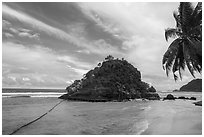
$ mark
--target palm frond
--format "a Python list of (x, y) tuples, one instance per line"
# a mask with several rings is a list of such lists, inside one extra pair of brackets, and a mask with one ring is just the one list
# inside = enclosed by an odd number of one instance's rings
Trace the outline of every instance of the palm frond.
[(180, 28), (181, 25), (180, 18), (177, 12), (175, 10), (173, 13), (173, 17), (175, 18), (176, 22), (176, 27), (179, 28)]
[(170, 45), (167, 50), (163, 56), (162, 64), (164, 65), (168, 59), (169, 55), (170, 57), (171, 52), (176, 50), (179, 42), (182, 40), (180, 39), (175, 39)]
[(193, 52), (201, 56), (202, 56), (202, 42), (194, 40), (194, 39), (187, 37), (188, 42), (191, 46), (190, 47), (192, 51)]
[(162, 63), (164, 71), (165, 69), (166, 71), (166, 73), (168, 77), (168, 72), (169, 72), (176, 57), (178, 50), (179, 44), (181, 40), (182, 39), (177, 39), (173, 41), (166, 52), (165, 53), (163, 57)]
[(190, 35), (187, 35), (196, 41), (201, 42), (202, 40), (202, 26), (200, 25), (198, 25), (194, 27), (189, 30), (188, 33)]
[(184, 70), (185, 68), (185, 63), (183, 53), (183, 48), (182, 44), (179, 44), (178, 50), (177, 53), (173, 66), (172, 71), (174, 76), (175, 82), (178, 78), (178, 76), (174, 73), (178, 71), (179, 73), (180, 78), (182, 81), (181, 69)]
[(187, 66), (192, 76), (195, 77), (194, 74), (195, 71), (199, 72), (200, 74), (202, 70), (202, 56), (200, 57), (196, 52), (196, 50), (194, 46), (188, 41), (185, 42), (184, 51), (185, 51), (184, 56), (186, 63)]
[(173, 41), (170, 45), (168, 49), (163, 56), (163, 58), (162, 62), (163, 68), (166, 71), (167, 77), (170, 70), (171, 72), (172, 70), (175, 81), (178, 79), (177, 73), (175, 72), (179, 72), (180, 79), (182, 80), (181, 70), (184, 70), (186, 65), (193, 78), (194, 76), (195, 78), (194, 73), (197, 72), (201, 73), (202, 69), (202, 3), (198, 2), (197, 6), (194, 8), (190, 2), (180, 2), (179, 9), (178, 7), (178, 12), (174, 12), (173, 15), (176, 21), (176, 28), (169, 28), (165, 30), (165, 38), (167, 42), (169, 38), (173, 37), (173, 38), (177, 37), (177, 39)]
[(174, 80), (177, 81), (178, 80), (178, 76), (174, 74)]
[[(192, 17), (191, 20), (192, 26), (191, 27), (193, 28), (198, 26), (202, 26), (202, 2), (198, 2), (198, 3), (193, 12), (191, 16)], [(200, 29), (202, 33), (202, 28), (203, 27), (200, 27), (201, 29)]]
[(185, 52), (184, 56), (186, 64), (192, 76), (195, 78), (194, 74), (194, 70), (190, 62), (190, 60), (188, 56), (188, 54), (187, 56)]
[(174, 73), (180, 70), (179, 63), (179, 59), (176, 57), (174, 62), (172, 70), (175, 82), (178, 78), (178, 76)]
[(192, 16), (196, 16), (201, 10), (202, 12), (202, 2), (198, 2), (198, 3), (195, 8), (193, 12)]
[(175, 51), (173, 52), (172, 52), (168, 58), (167, 62), (166, 60), (165, 68), (167, 76), (169, 75), (169, 70), (170, 72), (171, 68), (176, 56), (176, 53), (173, 53), (177, 51)]
[(194, 45), (196, 44), (191, 41), (188, 41), (188, 45), (185, 46), (188, 46), (189, 52), (188, 51), (190, 58), (190, 60), (195, 71), (199, 72), (200, 73), (202, 69), (202, 52), (201, 54), (197, 53), (199, 52), (197, 48), (197, 45)]
[(165, 30), (165, 38), (167, 42), (170, 37), (176, 38), (174, 37), (178, 36), (179, 31), (178, 33), (177, 29), (173, 28), (168, 28), (166, 29)]
[(201, 11), (196, 15), (195, 15), (193, 20), (194, 24), (194, 26), (196, 26), (202, 24), (202, 11)]
[(187, 31), (190, 27), (192, 22), (192, 16), (191, 16), (194, 10), (194, 9), (191, 3), (189, 2), (180, 2), (179, 8), (179, 12), (181, 23), (181, 25), (183, 33), (187, 33)]

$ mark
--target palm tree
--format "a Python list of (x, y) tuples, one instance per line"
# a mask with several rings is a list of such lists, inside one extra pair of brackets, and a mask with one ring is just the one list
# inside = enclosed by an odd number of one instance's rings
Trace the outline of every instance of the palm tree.
[(176, 23), (176, 27), (174, 28), (167, 28), (165, 31), (165, 37), (167, 42), (170, 37), (176, 39), (172, 42), (163, 56), (163, 58), (162, 62), (163, 68), (166, 72), (167, 76), (168, 76), (169, 71), (172, 71), (174, 76), (175, 82), (178, 78), (178, 77), (175, 72), (179, 72), (180, 78), (182, 80), (181, 70), (185, 70), (185, 66), (187, 66), (192, 76), (195, 77), (193, 73), (197, 72), (201, 73), (202, 69), (202, 3), (200, 2), (199, 1), (195, 8), (193, 7), (191, 3), (187, 2), (180, 2), (179, 9), (178, 7), (178, 12), (174, 12), (173, 15), (175, 19)]

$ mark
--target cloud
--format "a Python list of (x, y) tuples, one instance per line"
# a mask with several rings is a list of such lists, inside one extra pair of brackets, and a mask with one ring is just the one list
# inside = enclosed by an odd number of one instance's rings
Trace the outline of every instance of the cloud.
[(70, 65), (70, 63), (76, 67), (87, 69), (89, 69), (94, 66), (89, 63), (87, 63), (83, 61), (79, 61), (79, 59), (71, 57), (72, 56), (58, 56), (57, 59), (57, 61), (62, 62), (69, 63)]
[(5, 35), (5, 37), (10, 38), (14, 38), (14, 35), (16, 35), (20, 37), (30, 38), (33, 39), (40, 40), (39, 33), (35, 33), (31, 30), (23, 28), (18, 28), (13, 26), (9, 21), (5, 20), (3, 20), (3, 26), (2, 24), (3, 30), (3, 35)]
[(75, 68), (69, 65), (67, 65), (67, 68), (74, 71), (75, 72), (82, 75), (86, 74), (89, 70), (90, 69), (83, 69)]
[[(51, 86), (56, 87), (66, 87), (67, 84), (66, 81), (74, 79), (80, 79), (85, 72), (90, 69), (89, 63), (82, 62), (76, 58), (67, 56), (62, 56), (48, 48), (43, 47), (40, 45), (36, 45), (30, 46), (8, 42), (2, 42), (2, 59), (3, 63), (2, 68), (2, 77), (4, 77), (3, 83), (2, 83), (4, 87), (13, 85), (14, 86), (22, 86), (27, 82), (31, 83), (33, 87), (47, 87)], [(66, 65), (73, 66), (69, 70)], [(59, 61), (59, 59), (64, 61), (65, 62)], [(13, 79), (16, 78), (16, 80)]]
[[(79, 5), (85, 14), (89, 17), (105, 30), (113, 34), (120, 36), (120, 38), (127, 38), (132, 35), (139, 34), (144, 36), (148, 33), (159, 34), (160, 32), (158, 31), (165, 29), (160, 26), (164, 26), (164, 22), (156, 18), (154, 14), (153, 14), (155, 9), (148, 9), (146, 8), (150, 8), (148, 3), (79, 3)], [(151, 12), (149, 11), (152, 10)]]
[(32, 32), (32, 30), (23, 28), (19, 28), (18, 30), (22, 32)]
[(109, 4), (105, 3), (99, 3), (101, 4), (93, 3), (78, 3), (78, 4), (85, 15), (96, 23), (99, 27), (103, 28), (104, 31), (109, 33), (113, 35), (114, 37), (119, 39), (123, 39), (123, 37), (119, 34), (122, 33), (122, 29), (120, 29), (121, 26), (115, 22), (114, 23), (114, 19), (111, 17), (110, 17), (112, 13), (107, 14), (106, 10), (105, 12), (104, 10), (108, 9), (109, 11), (108, 5), (110, 6)]
[(12, 76), (8, 76), (8, 78), (14, 81), (16, 81), (16, 77)]
[(127, 50), (133, 50), (131, 49), (135, 48), (139, 46), (143, 46), (146, 39), (145, 38), (140, 36), (141, 35), (135, 35), (131, 37), (127, 40), (123, 41), (122, 45), (122, 49)]
[[(124, 57), (128, 59), (132, 63), (139, 67), (142, 72), (146, 73), (151, 73), (155, 70), (155, 73), (161, 73), (162, 70), (160, 69), (161, 65), (161, 59), (166, 48), (167, 43), (166, 43), (163, 35), (166, 21), (161, 18), (157, 16), (158, 12), (163, 15), (166, 15), (166, 13), (173, 14), (170, 11), (175, 8), (176, 3), (172, 3), (164, 4), (163, 10), (155, 9), (156, 4), (152, 3), (146, 3), (141, 3), (78, 3), (84, 13), (99, 25), (99, 26), (113, 35), (123, 40), (122, 45), (120, 45), (122, 50), (124, 50)], [(168, 7), (165, 12), (164, 7)], [(172, 15), (171, 16), (165, 18), (172, 18)], [(152, 67), (154, 69), (148, 69)]]
[(164, 38), (164, 29), (168, 27), (175, 26), (175, 22), (172, 15), (173, 11), (177, 9), (179, 3), (147, 3), (141, 2), (143, 3), (78, 3), (85, 15), (91, 19), (101, 28), (105, 31), (122, 40), (121, 49), (124, 50), (124, 57), (136, 67), (140, 70), (143, 76), (144, 80), (151, 83), (159, 89), (167, 89), (172, 88), (172, 84), (176, 87), (180, 86), (191, 78), (184, 75), (183, 81), (175, 83), (173, 77), (167, 78), (161, 66), (161, 62), (163, 55), (168, 47), (168, 42), (167, 44)]
[[(75, 36), (68, 33), (64, 31), (57, 28), (51, 26), (45, 23), (30, 16), (25, 13), (15, 10), (11, 8), (5, 4), (3, 4), (2, 7), (2, 12), (3, 16), (6, 16), (15, 19), (28, 25), (36, 29), (41, 32), (42, 31), (46, 33), (47, 35), (55, 37), (59, 39), (64, 40), (77, 46), (80, 47), (84, 48), (88, 50), (92, 53), (106, 55), (110, 53), (113, 53), (120, 54), (118, 49), (116, 48), (118, 47), (110, 47), (109, 45), (108, 49), (102, 48), (104, 47), (99, 45), (95, 46), (94, 44), (99, 40), (91, 41), (86, 40), (84, 37), (75, 37)], [(80, 23), (81, 27), (80, 31), (78, 28), (77, 32), (78, 31), (77, 33), (81, 32), (81, 29), (83, 30), (83, 24), (82, 26)], [(68, 28), (69, 30), (69, 25)], [(103, 42), (102, 44), (104, 44)]]
[(18, 30), (12, 27), (9, 27), (10, 32), (14, 34), (18, 34), (20, 32)]
[(80, 53), (90, 54), (90, 51), (88, 50), (78, 50), (75, 52)]
[(5, 29), (11, 26), (11, 23), (10, 22), (6, 20), (2, 20), (2, 29)]
[(4, 4), (2, 6), (3, 13), (2, 11), (3, 15), (8, 16), (12, 18), (16, 19), (31, 26), (36, 29), (40, 31), (44, 31), (45, 32), (49, 35), (54, 36), (58, 38), (63, 40), (67, 40), (76, 44), (80, 44), (77, 41), (77, 39), (71, 36), (65, 32), (56, 28), (53, 27), (45, 23), (34, 18), (30, 16), (25, 13), (23, 13), (19, 11), (15, 10)]
[(85, 23), (79, 22), (77, 22), (72, 24), (68, 24), (66, 25), (67, 31), (68, 31), (70, 35), (77, 37), (80, 37), (84, 35), (87, 35), (85, 28)]
[[(125, 56), (129, 61), (133, 61), (137, 64), (142, 64), (146, 61), (153, 62), (158, 59), (158, 55), (162, 56), (162, 52), (166, 48), (162, 46), (165, 45), (163, 37), (163, 30), (162, 26), (164, 26), (164, 22), (158, 19), (149, 9), (145, 9), (150, 7), (148, 3), (90, 3), (78, 3), (84, 13), (94, 21), (102, 28), (106, 31), (119, 38), (124, 42), (120, 45), (122, 50), (125, 50)], [(105, 47), (109, 45), (106, 45), (100, 44)], [(149, 66), (153, 64), (149, 63)]]
[(93, 41), (89, 44), (93, 45), (91, 46), (95, 48), (92, 49), (96, 52), (95, 53), (99, 54), (103, 54), (108, 55), (110, 54), (114, 56), (124, 56), (123, 52), (121, 52), (117, 46), (113, 46), (105, 41), (104, 39), (99, 39), (94, 41)]
[(26, 32), (20, 32), (19, 31), (18, 36), (22, 37), (26, 37), (39, 40), (39, 35), (41, 35), (37, 33), (33, 34)]
[[(162, 68), (161, 64), (162, 56), (167, 49), (169, 44), (164, 40), (164, 28), (176, 26), (172, 16), (172, 12), (177, 9), (178, 3), (127, 3), (87, 3), (67, 4), (45, 5), (29, 3), (28, 6), (19, 4), (9, 7), (13, 4), (2, 3), (2, 8), (2, 34), (5, 39), (2, 44), (3, 45), (2, 52), (3, 61), (2, 72), (2, 77), (3, 85), (22, 85), (26, 86), (30, 85), (37, 86), (60, 86), (64, 87), (76, 79), (80, 79), (84, 73), (93, 68), (96, 61), (102, 60), (106, 56), (110, 54), (117, 58), (124, 58), (136, 67), (141, 71), (143, 80), (150, 83), (158, 89), (165, 89), (176, 88), (185, 82), (189, 81), (192, 77), (188, 74), (184, 74), (183, 81), (175, 83), (172, 77), (167, 78)], [(37, 5), (42, 14), (38, 11), (33, 11)], [(54, 12), (49, 12), (52, 6), (56, 8)], [(18, 44), (14, 43), (8, 41), (18, 41)], [(38, 41), (32, 41), (29, 39), (38, 39)], [(25, 12), (29, 10), (29, 15)], [(37, 42), (42, 44), (32, 44)], [(20, 6), (21, 10), (17, 10)], [(30, 5), (32, 8), (28, 9)], [(66, 11), (73, 11), (71, 12), (64, 12)], [(27, 77), (29, 80), (25, 81)]]
[(5, 34), (4, 32), (5, 37), (9, 38), (13, 38), (15, 36), (13, 34), (5, 32)]
[(23, 77), (22, 80), (25, 81), (29, 81), (31, 80), (27, 77)]

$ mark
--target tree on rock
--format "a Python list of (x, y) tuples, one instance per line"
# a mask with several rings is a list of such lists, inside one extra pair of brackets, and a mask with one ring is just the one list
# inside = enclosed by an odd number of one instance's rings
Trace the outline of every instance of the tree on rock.
[(121, 101), (129, 99), (140, 98), (155, 99), (159, 99), (159, 95), (157, 94), (155, 89), (148, 84), (142, 81), (141, 78), (141, 74), (139, 70), (125, 60), (116, 59), (115, 60), (113, 56), (109, 55), (102, 63), (93, 69), (86, 73), (82, 79), (75, 81), (71, 86), (67, 87), (67, 91), (68, 91), (67, 95), (62, 96), (61, 98), (65, 99), (84, 100), (114, 100)]
[(107, 61), (114, 60), (114, 57), (112, 55), (108, 55), (105, 59)]

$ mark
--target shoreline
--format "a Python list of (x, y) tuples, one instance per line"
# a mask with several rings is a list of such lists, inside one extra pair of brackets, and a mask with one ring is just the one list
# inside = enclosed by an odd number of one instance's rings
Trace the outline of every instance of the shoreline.
[(153, 108), (149, 111), (148, 111), (146, 115), (149, 123), (148, 127), (145, 131), (140, 134), (143, 135), (202, 135), (202, 110), (199, 106), (195, 106), (192, 101), (188, 100), (189, 101), (180, 100), (176, 100), (178, 101), (165, 101), (159, 104), (155, 102), (151, 107)]
[[(71, 135), (75, 134), (80, 135), (90, 134), (103, 135), (135, 135), (133, 134), (149, 135), (198, 135), (202, 134), (202, 107), (196, 106), (192, 103), (201, 99), (201, 93), (196, 96), (198, 100), (182, 100), (184, 99), (168, 100), (163, 101), (161, 100), (147, 100), (137, 99), (125, 102), (117, 102), (97, 103), (74, 101), (68, 100), (57, 107), (50, 113), (39, 121), (20, 131), (16, 134), (39, 134), (41, 135), (46, 134)], [(32, 120), (39, 116), (54, 106), (61, 99), (55, 98), (23, 98), (3, 98), (7, 102), (3, 102), (2, 110), (3, 116), (2, 115), (3, 121), (2, 126), (3, 134), (5, 135), (22, 124)], [(11, 105), (16, 104), (18, 105)]]

